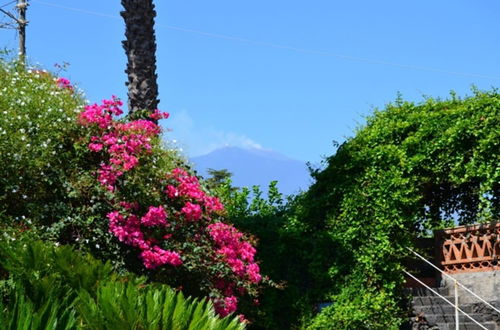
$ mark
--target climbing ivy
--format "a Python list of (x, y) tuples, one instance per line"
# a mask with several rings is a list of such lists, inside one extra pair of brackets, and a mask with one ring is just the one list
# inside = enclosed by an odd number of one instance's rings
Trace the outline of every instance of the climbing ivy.
[[(453, 225), (492, 221), (499, 218), (500, 202), (500, 94), (495, 90), (485, 92), (473, 89), (473, 96), (461, 98), (453, 93), (445, 100), (429, 98), (420, 103), (406, 102), (399, 97), (384, 109), (375, 111), (367, 120), (366, 125), (358, 129), (355, 136), (339, 146), (335, 154), (328, 158), (324, 169), (312, 171), (316, 182), (305, 195), (303, 206), (303, 235), (316, 242), (311, 249), (308, 268), (313, 282), (320, 288), (327, 282), (329, 288), (315, 298), (319, 301), (334, 302), (309, 323), (310, 328), (361, 329), (383, 329), (398, 328), (405, 314), (401, 302), (401, 289), (403, 281), (401, 261), (406, 256), (405, 247), (410, 246), (414, 237), (429, 235), (433, 230)], [(325, 244), (331, 248), (325, 252)]]

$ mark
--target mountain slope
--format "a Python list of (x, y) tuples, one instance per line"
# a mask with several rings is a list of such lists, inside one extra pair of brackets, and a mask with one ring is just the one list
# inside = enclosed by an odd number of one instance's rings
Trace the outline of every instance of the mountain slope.
[(195, 167), (201, 176), (207, 177), (207, 169), (211, 168), (217, 170), (226, 169), (233, 174), (232, 180), (234, 185), (238, 187), (260, 185), (263, 190), (266, 191), (270, 181), (277, 180), (279, 191), (286, 195), (297, 193), (300, 189), (304, 190), (307, 189), (310, 183), (310, 178), (306, 163), (291, 159), (279, 153), (262, 149), (244, 149), (236, 147), (226, 147), (214, 151), (206, 155), (195, 157), (191, 159)]

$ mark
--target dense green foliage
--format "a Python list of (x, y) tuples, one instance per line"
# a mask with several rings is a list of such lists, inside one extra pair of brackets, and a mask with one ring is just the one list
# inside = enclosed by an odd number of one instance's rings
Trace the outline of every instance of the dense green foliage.
[[(240, 227), (258, 237), (262, 270), (278, 282), (283, 281), (283, 290), (268, 289), (263, 296), (254, 327), (271, 328), (307, 327), (313, 329), (397, 329), (406, 316), (404, 308), (402, 261), (407, 255), (406, 247), (411, 247), (413, 238), (430, 235), (433, 230), (455, 225), (495, 220), (499, 218), (500, 198), (500, 95), (495, 91), (485, 92), (475, 91), (473, 96), (461, 99), (452, 94), (449, 100), (428, 99), (418, 104), (399, 100), (367, 118), (367, 124), (338, 148), (335, 154), (326, 160), (324, 169), (312, 171), (315, 182), (308, 192), (284, 203), (272, 185), (268, 198), (264, 199), (257, 188), (252, 193), (247, 189), (236, 191), (228, 186), (222, 186), (221, 192), (230, 217)], [(322, 309), (318, 314), (320, 304), (327, 302), (334, 303)]]
[(334, 302), (311, 322), (311, 328), (322, 328), (331, 324), (337, 329), (380, 329), (397, 328), (404, 314), (400, 307), (401, 289), (403, 277), (400, 271), (402, 258), (406, 255), (405, 247), (410, 246), (412, 237), (429, 234), (429, 230), (437, 229), (452, 225), (498, 220), (500, 201), (500, 95), (495, 91), (486, 92), (474, 91), (474, 96), (462, 99), (453, 95), (447, 100), (428, 99), (419, 104), (399, 100), (368, 118), (366, 126), (358, 130), (355, 136), (340, 146), (335, 154), (327, 159), (326, 169), (313, 172), (316, 182), (307, 193), (304, 200), (304, 212), (301, 218), (304, 228), (303, 234), (316, 241), (328, 244), (333, 253), (326, 253), (321, 249), (312, 249), (309, 269), (315, 283), (330, 283), (330, 288), (320, 298)]
[(88, 255), (81, 255), (68, 246), (57, 246), (27, 238), (4, 235), (0, 243), (0, 282), (2, 289), (0, 299), (0, 328), (6, 329), (168, 329), (243, 329), (244, 325), (236, 317), (221, 319), (216, 316), (211, 302), (206, 299), (201, 300), (184, 297), (181, 292), (176, 292), (167, 286), (159, 284), (146, 284), (146, 277), (138, 277), (132, 274), (122, 275), (115, 274), (110, 263), (103, 263)]
[(285, 200), (277, 188), (277, 182), (271, 182), (266, 197), (258, 186), (236, 189), (231, 185), (231, 181), (227, 180), (224, 184), (218, 184), (216, 191), (224, 203), (230, 219), (239, 228), (253, 235), (257, 239), (258, 254), (262, 271), (275, 281), (275, 286), (264, 289), (258, 308), (253, 307), (245, 313), (252, 322), (249, 328), (258, 329), (283, 329), (300, 328), (304, 318), (310, 317), (313, 311), (313, 306), (315, 302), (310, 299), (310, 290), (314, 289), (305, 268), (308, 264), (309, 256), (305, 252), (311, 249), (311, 244), (316, 244), (302, 235), (302, 224), (296, 220), (301, 210), (302, 195), (289, 196)]

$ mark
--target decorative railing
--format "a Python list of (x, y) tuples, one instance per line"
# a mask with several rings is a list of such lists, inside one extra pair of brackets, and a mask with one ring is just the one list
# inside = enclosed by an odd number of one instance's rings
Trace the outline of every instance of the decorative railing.
[(482, 329), (488, 329), (483, 325), (482, 325), (476, 320), (460, 308), (459, 307), (459, 302), (458, 287), (462, 288), (466, 292), (472, 295), (487, 306), (496, 312), (500, 314), (500, 310), (484, 299), (469, 289), (458, 281), (452, 276), (444, 272), (422, 256), (409, 248), (407, 248), (410, 252), (442, 274), (443, 277), (447, 277), (453, 281), (454, 295), (454, 303), (452, 302), (432, 288), (413, 275), (409, 272), (403, 269), (403, 272), (410, 278), (411, 278), (432, 292), (441, 299), (455, 308), (455, 329), (458, 330), (460, 329), (459, 320), (459, 312), (477, 325)]
[(446, 273), (472, 272), (483, 271), (500, 270), (499, 264), (500, 254), (500, 221), (499, 223), (474, 225), (470, 226), (461, 226), (436, 232), (436, 238), (440, 247), (440, 251), (438, 251), (438, 260)]

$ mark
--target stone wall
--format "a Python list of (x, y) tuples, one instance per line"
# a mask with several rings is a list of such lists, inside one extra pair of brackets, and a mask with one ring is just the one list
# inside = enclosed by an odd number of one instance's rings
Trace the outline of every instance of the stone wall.
[[(455, 279), (469, 289), (489, 302), (497, 301), (500, 302), (500, 270), (490, 271), (468, 272), (451, 274)], [(459, 287), (458, 290), (460, 304), (466, 304), (479, 302), (479, 300), (465, 290)], [(448, 294), (453, 297), (454, 294), (454, 284), (452, 280), (445, 276), (440, 280), (440, 286), (448, 288)]]

